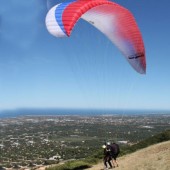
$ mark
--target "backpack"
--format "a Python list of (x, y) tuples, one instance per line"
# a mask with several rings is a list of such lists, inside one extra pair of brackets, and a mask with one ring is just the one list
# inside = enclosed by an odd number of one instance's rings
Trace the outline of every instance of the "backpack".
[(120, 149), (118, 144), (114, 143), (110, 145), (111, 147), (111, 153), (115, 155), (118, 155), (120, 153)]

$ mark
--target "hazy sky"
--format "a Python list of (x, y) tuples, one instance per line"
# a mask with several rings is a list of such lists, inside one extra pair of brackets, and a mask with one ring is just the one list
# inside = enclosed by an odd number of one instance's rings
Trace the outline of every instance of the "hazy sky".
[(70, 38), (59, 39), (52, 36), (47, 32), (44, 20), (49, 8), (56, 3), (61, 2), (61, 0), (51, 0), (47, 3), (48, 0), (31, 0), (27, 1), (19, 0), (1, 0), (0, 9), (0, 110), (4, 109), (25, 108), (23, 107), (54, 108), (60, 107), (69, 108), (94, 108), (147, 109), (159, 109), (170, 110), (170, 15), (170, 0), (164, 0), (160, 1), (152, 0), (118, 0), (114, 1), (129, 9), (134, 15), (142, 33), (146, 49), (147, 63), (147, 75), (141, 75), (134, 71), (116, 47), (101, 33), (83, 20), (79, 21), (74, 29)]

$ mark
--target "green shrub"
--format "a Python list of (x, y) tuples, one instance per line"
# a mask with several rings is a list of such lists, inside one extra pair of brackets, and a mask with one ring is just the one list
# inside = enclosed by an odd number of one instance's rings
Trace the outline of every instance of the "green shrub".
[[(78, 160), (66, 162), (65, 164), (58, 166), (47, 168), (47, 170), (80, 170), (91, 167), (93, 165), (98, 163), (103, 157), (103, 151), (101, 148), (100, 150), (93, 154), (93, 155), (86, 158), (82, 160)], [(134, 145), (130, 146), (121, 147), (121, 149), (120, 156), (128, 154), (140, 149), (147, 147), (154, 144), (170, 140), (170, 130), (168, 130), (166, 131), (149, 138), (138, 143)]]
[(79, 161), (70, 161), (65, 163), (65, 164), (53, 167), (45, 168), (48, 170), (79, 170), (87, 168), (90, 168), (91, 166), (92, 165), (82, 160), (77, 160)]
[(164, 142), (170, 140), (170, 130), (166, 130), (166, 131), (153, 136), (142, 141), (134, 145), (127, 147), (126, 147), (122, 150), (121, 151), (121, 155), (123, 155), (134, 152), (140, 149), (145, 148), (152, 145), (162, 142)]

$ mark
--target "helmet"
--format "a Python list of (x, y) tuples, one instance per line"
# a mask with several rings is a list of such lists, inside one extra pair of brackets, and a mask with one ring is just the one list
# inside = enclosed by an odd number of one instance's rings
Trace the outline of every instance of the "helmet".
[(107, 142), (107, 145), (111, 145), (111, 143), (109, 142)]

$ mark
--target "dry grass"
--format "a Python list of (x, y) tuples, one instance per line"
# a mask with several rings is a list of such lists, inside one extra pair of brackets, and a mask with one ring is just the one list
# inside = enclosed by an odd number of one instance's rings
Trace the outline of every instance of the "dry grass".
[[(118, 159), (119, 163), (119, 167), (115, 168), (117, 170), (170, 170), (170, 141), (168, 141), (166, 142), (154, 145), (144, 149), (140, 150), (136, 152), (122, 157)], [(97, 165), (87, 170), (102, 170), (103, 168), (103, 163), (101, 163)]]

